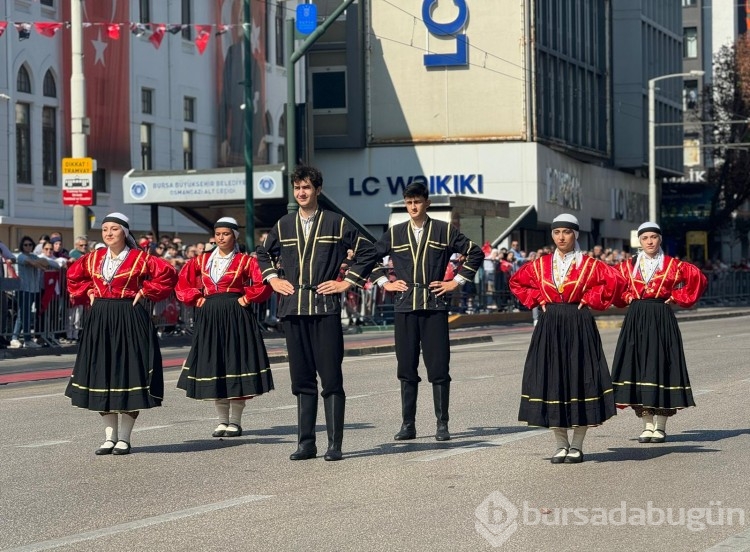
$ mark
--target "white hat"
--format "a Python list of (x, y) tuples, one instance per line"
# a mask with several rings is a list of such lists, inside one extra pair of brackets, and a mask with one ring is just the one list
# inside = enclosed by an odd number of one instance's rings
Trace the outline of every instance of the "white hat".
[(214, 225), (214, 229), (221, 228), (228, 228), (232, 230), (236, 239), (239, 238), (239, 226), (235, 218), (231, 217), (222, 217), (218, 219)]
[(653, 222), (647, 221), (642, 224), (638, 227), (637, 234), (639, 238), (643, 233), (649, 232), (653, 232), (658, 234), (661, 236), (662, 233), (659, 225)]
[(578, 220), (575, 216), (568, 214), (561, 214), (553, 219), (551, 226), (552, 229), (561, 228), (566, 228), (571, 229), (577, 232), (579, 231), (579, 224)]

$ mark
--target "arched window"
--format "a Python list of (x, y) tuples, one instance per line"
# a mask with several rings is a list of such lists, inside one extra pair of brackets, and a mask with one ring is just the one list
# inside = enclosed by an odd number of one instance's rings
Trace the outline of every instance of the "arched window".
[(44, 77), (43, 86), (43, 95), (46, 97), (57, 98), (55, 79), (53, 75), (51, 70), (48, 70)]
[(271, 116), (268, 110), (265, 114), (265, 134), (268, 135), (272, 135), (273, 123), (272, 117)]
[(281, 116), (279, 120), (278, 135), (279, 137), (284, 138), (286, 135), (286, 124), (285, 111)]
[(27, 69), (23, 66), (18, 70), (17, 81), (17, 92), (30, 93), (32, 92), (31, 85), (31, 80)]

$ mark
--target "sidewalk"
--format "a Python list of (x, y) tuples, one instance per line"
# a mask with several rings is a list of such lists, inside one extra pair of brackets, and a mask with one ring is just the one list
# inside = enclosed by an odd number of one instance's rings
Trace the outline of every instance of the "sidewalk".
[[(38, 349), (0, 349), (0, 385), (7, 384), (69, 377), (74, 363), (78, 345), (65, 345), (58, 347), (45, 347)], [(531, 328), (531, 312), (472, 315), (451, 318), (450, 340), (452, 346), (475, 343), (490, 342), (505, 332), (529, 332)], [(344, 333), (345, 356), (359, 356), (394, 352), (394, 330), (392, 326), (378, 327), (363, 327), (362, 333)], [(750, 306), (744, 307), (715, 307), (676, 311), (677, 319), (682, 322), (746, 316), (750, 316)], [(163, 336), (161, 343), (165, 370), (176, 369), (181, 366), (191, 342), (191, 335)], [(270, 362), (274, 364), (288, 361), (285, 340), (281, 334), (270, 332), (264, 334)], [(595, 313), (599, 328), (619, 328), (625, 315), (625, 309), (613, 309), (603, 313)]]

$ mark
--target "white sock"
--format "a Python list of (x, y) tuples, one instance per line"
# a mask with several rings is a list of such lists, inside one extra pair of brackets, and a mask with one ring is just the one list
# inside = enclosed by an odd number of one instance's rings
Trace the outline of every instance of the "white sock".
[(582, 451), (582, 446), (588, 427), (586, 426), (580, 426), (575, 428), (574, 428), (572, 437), (571, 442), (571, 449), (577, 449), (578, 451)]
[(644, 427), (643, 432), (640, 436), (646, 437), (650, 436), (653, 432), (655, 428), (654, 423), (654, 416), (649, 414), (649, 415), (645, 414), (642, 416)]
[(219, 399), (215, 401), (215, 407), (217, 412), (219, 424), (216, 430), (225, 430), (229, 422), (230, 401), (227, 399)]
[(654, 430), (658, 430), (664, 432), (665, 432), (666, 425), (668, 417), (663, 415), (654, 415)]
[(244, 409), (246, 405), (246, 399), (236, 399), (229, 402), (231, 406), (231, 411), (229, 417), (229, 423), (241, 426), (241, 420)]
[(568, 439), (568, 430), (565, 428), (553, 428), (552, 430), (556, 440), (557, 448), (567, 449), (571, 448)]
[[(120, 425), (120, 432), (119, 439), (118, 443), (123, 441), (130, 444), (130, 438), (132, 430), (136, 420), (136, 418), (128, 414), (123, 413), (121, 416)], [(127, 446), (116, 446), (115, 448), (123, 449), (127, 449)]]
[(99, 448), (113, 448), (118, 439), (118, 417), (116, 413), (107, 413), (101, 415), (105, 428), (105, 443)]

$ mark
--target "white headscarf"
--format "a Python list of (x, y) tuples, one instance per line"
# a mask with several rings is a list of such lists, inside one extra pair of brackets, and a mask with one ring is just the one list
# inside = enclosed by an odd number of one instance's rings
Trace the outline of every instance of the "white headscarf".
[(125, 245), (131, 249), (139, 249), (134, 239), (130, 233), (129, 224), (129, 218), (120, 212), (113, 212), (104, 217), (102, 221), (102, 226), (107, 222), (119, 224), (125, 235)]
[[(632, 274), (634, 278), (640, 270), (642, 278), (647, 282), (650, 280), (654, 273), (663, 269), (664, 261), (664, 253), (660, 245), (656, 254), (653, 258), (648, 256), (642, 248), (639, 251), (633, 269)], [(657, 223), (647, 221), (640, 225), (637, 231), (638, 237), (647, 232), (653, 232), (662, 236), (661, 229)]]
[(215, 222), (214, 229), (221, 228), (227, 228), (232, 230), (235, 237), (234, 249), (230, 255), (226, 257), (220, 256), (220, 249), (218, 246), (214, 247), (208, 260), (207, 267), (210, 277), (214, 282), (218, 282), (226, 271), (234, 256), (239, 251), (239, 247), (236, 240), (239, 236), (239, 227), (237, 221), (232, 217), (222, 217)]
[(575, 244), (574, 249), (575, 257), (575, 261), (578, 266), (583, 261), (583, 254), (578, 241), (579, 235), (579, 223), (577, 218), (570, 214), (561, 214), (554, 218), (551, 225), (551, 229), (553, 230), (557, 228), (567, 228), (573, 230), (575, 238)]

